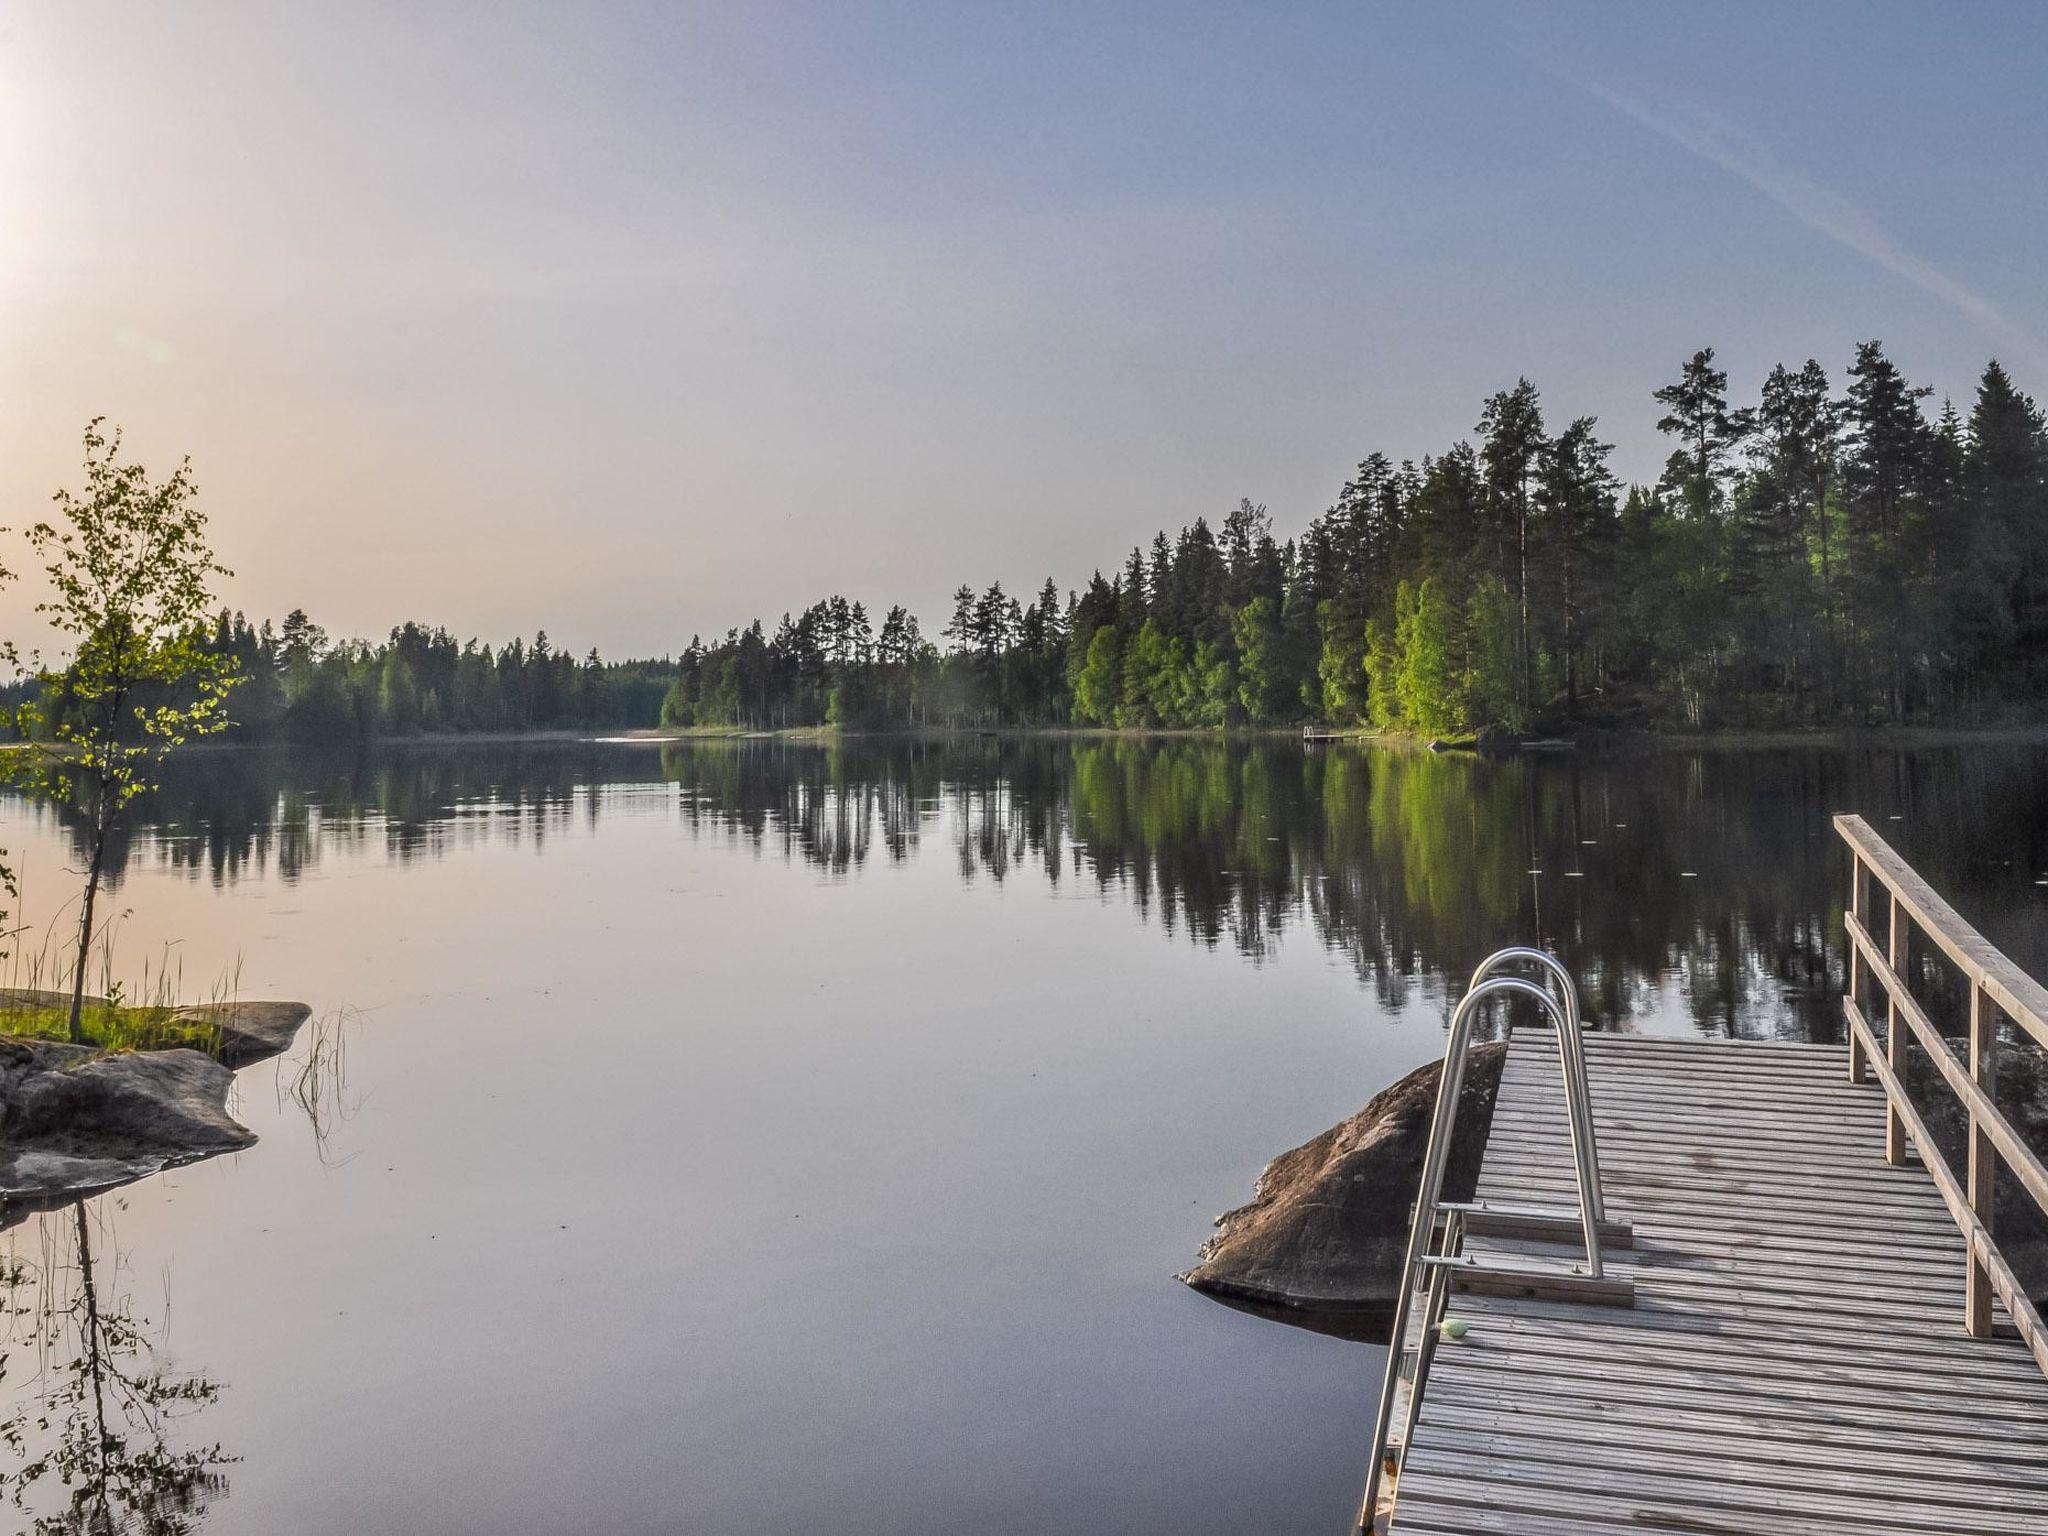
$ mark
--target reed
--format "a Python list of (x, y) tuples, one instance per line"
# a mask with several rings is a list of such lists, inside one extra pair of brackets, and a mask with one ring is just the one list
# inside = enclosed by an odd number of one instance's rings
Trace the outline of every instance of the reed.
[[(115, 941), (122, 921), (119, 916), (102, 928), (95, 942), (101, 997), (85, 1001), (79, 1016), (83, 1043), (102, 1052), (192, 1049), (218, 1057), (223, 1039), (209, 1012), (239, 995), (240, 961), (219, 976), (196, 1004), (183, 1002), (185, 979), (182, 958), (169, 943), (155, 959), (144, 955), (140, 978), (132, 990), (114, 966)], [(4, 985), (0, 985), (0, 1035), (66, 1041), (72, 1039), (68, 990), (72, 960), (53, 950), (54, 919), (37, 947), (13, 947), (5, 957)]]

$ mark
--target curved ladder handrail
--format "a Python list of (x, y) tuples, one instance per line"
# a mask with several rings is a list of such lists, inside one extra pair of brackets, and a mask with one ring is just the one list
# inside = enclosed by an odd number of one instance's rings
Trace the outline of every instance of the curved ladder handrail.
[(1509, 946), (1487, 957), (1474, 971), (1467, 988), (1476, 988), (1491, 975), (1509, 965), (1529, 965), (1542, 969), (1555, 984), (1561, 996), (1564, 1018), (1559, 1024), (1561, 1065), (1588, 1256), (1590, 1273), (1596, 1277), (1602, 1274), (1596, 1227), (1605, 1220), (1596, 1142), (1591, 1125), (1590, 1098), (1585, 1077), (1581, 1007), (1575, 981), (1560, 961), (1546, 951), (1526, 946)]
[[(1565, 968), (1548, 953), (1523, 946), (1501, 950), (1482, 962), (1453, 1014), (1394, 1313), (1358, 1528), (1361, 1533), (1374, 1530), (1379, 1486), (1387, 1457), (1411, 1297), (1433, 1235), (1462, 1088), (1469, 1036), (1479, 1004), (1494, 996), (1525, 996), (1538, 1004), (1548, 1016), (1558, 1036), (1589, 1274), (1601, 1275), (1599, 1183), (1584, 1072), (1577, 989)], [(1419, 1341), (1408, 1422), (1411, 1435), (1426, 1371), (1427, 1337)], [(1561, 994), (1521, 977), (1492, 974), (1510, 964), (1530, 964), (1542, 968)], [(1440, 1319), (1449, 1286), (1445, 1272), (1432, 1275), (1427, 1324)], [(1462, 1240), (1463, 1217), (1453, 1213), (1446, 1247)]]

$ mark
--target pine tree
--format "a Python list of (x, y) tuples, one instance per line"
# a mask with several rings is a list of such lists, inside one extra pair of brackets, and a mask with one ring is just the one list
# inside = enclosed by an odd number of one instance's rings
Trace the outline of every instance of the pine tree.
[(1892, 720), (1902, 719), (1908, 709), (1908, 659), (1924, 642), (1924, 616), (1929, 610), (1924, 553), (1925, 522), (1916, 498), (1930, 452), (1932, 435), (1918, 403), (1932, 390), (1909, 386), (1875, 340), (1859, 346), (1842, 409), (1848, 442), (1842, 465), (1858, 606), (1869, 632), (1870, 673)]
[(1485, 466), (1487, 497), (1498, 552), (1494, 569), (1511, 580), (1517, 609), (1517, 662), (1514, 682), (1517, 704), (1525, 713), (1531, 704), (1533, 679), (1530, 601), (1531, 524), (1533, 507), (1532, 487), (1546, 444), (1537, 391), (1527, 378), (1521, 378), (1513, 390), (1500, 392), (1487, 400), (1477, 429), (1484, 437), (1480, 456)]
[[(1972, 606), (1979, 615), (1971, 647), (1977, 667), (1989, 669), (1992, 658), (2010, 649), (2016, 685), (2026, 694), (2036, 694), (2048, 679), (2048, 433), (2037, 405), (2015, 387), (2004, 369), (1995, 359), (1984, 370), (1967, 424), (1963, 486), (1973, 508), (1971, 536), (1973, 578), (1984, 589)], [(1999, 604), (2008, 610), (2003, 620), (1993, 616)]]
[(1589, 615), (1604, 606), (1616, 534), (1616, 481), (1605, 465), (1613, 447), (1597, 439), (1593, 417), (1578, 418), (1545, 449), (1537, 497), (1546, 548), (1555, 576), (1559, 622), (1559, 650), (1564, 666), (1567, 707), (1575, 713), (1579, 704), (1582, 654), (1585, 648)]
[(1119, 580), (1119, 599), (1117, 622), (1127, 635), (1135, 635), (1149, 613), (1144, 556), (1139, 549), (1134, 546)]
[(1683, 366), (1679, 380), (1654, 392), (1655, 400), (1669, 409), (1657, 423), (1658, 431), (1679, 437), (1683, 446), (1672, 458), (1665, 477), (1689, 515), (1702, 518), (1719, 511), (1724, 501), (1724, 475), (1730, 455), (1754, 427), (1749, 412), (1729, 409), (1727, 394), (1727, 373), (1713, 367), (1714, 350), (1706, 347), (1695, 353)]

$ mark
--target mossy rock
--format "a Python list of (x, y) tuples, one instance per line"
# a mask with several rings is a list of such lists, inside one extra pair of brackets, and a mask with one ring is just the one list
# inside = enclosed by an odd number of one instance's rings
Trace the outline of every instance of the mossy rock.
[[(149, 1051), (180, 1048), (199, 1050), (234, 1070), (284, 1052), (312, 1011), (306, 1003), (277, 1001), (240, 1001), (180, 1006), (116, 1006), (103, 997), (88, 996), (83, 1000), (86, 1043), (108, 1049)], [(68, 1040), (69, 994), (45, 989), (0, 988), (0, 1034), (41, 1039)]]

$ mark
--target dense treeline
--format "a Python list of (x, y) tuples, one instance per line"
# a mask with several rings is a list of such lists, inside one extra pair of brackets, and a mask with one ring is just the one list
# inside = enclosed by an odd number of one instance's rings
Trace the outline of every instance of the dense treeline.
[(553, 649), (544, 630), (529, 643), (516, 639), (495, 650), (475, 640), (459, 644), (448, 631), (408, 622), (394, 629), (382, 646), (362, 641), (329, 642), (321, 628), (296, 609), (279, 627), (252, 628), (240, 615), (220, 617), (211, 644), (233, 655), (246, 679), (232, 703), (238, 733), (249, 739), (279, 739), (314, 743), (424, 734), (498, 732), (647, 725), (674, 671), (663, 662), (603, 663), (594, 649), (580, 660), (568, 651)]
[[(1859, 347), (1839, 390), (1818, 362), (1772, 369), (1754, 403), (1736, 404), (1710, 349), (1695, 354), (1654, 398), (1674, 451), (1656, 484), (1620, 487), (1593, 418), (1552, 426), (1527, 379), (1483, 402), (1472, 436), (1416, 463), (1369, 453), (1324, 513), (1283, 543), (1264, 508), (1244, 500), (1214, 528), (1202, 517), (1065, 595), (1049, 578), (1029, 600), (963, 586), (935, 640), (899, 605), (874, 623), (863, 605), (835, 595), (768, 631), (760, 621), (670, 659), (611, 663), (554, 649), (544, 634), (495, 649), (410, 622), (382, 642), (332, 641), (300, 611), (275, 629), (224, 612), (202, 641), (242, 675), (227, 704), (238, 739), (343, 742), (415, 735), (668, 725), (892, 727), (1065, 724), (1174, 728), (1368, 724), (1437, 736), (1609, 724), (1770, 725), (2033, 718), (2048, 698), (2048, 433), (2040, 410), (1991, 362), (1965, 413), (1909, 383), (1874, 341)], [(68, 680), (54, 675), (12, 685), (7, 703), (46, 689), (61, 717)]]
[[(672, 660), (603, 663), (594, 650), (581, 659), (552, 647), (544, 631), (529, 643), (517, 639), (495, 650), (475, 640), (460, 644), (445, 630), (409, 622), (394, 629), (381, 646), (359, 640), (334, 641), (301, 610), (294, 610), (280, 626), (253, 626), (239, 613), (222, 612), (201, 642), (206, 650), (230, 658), (240, 679), (229, 699), (229, 740), (348, 745), (382, 737), (646, 726), (652, 722), (676, 671)], [(52, 714), (63, 714), (68, 680), (63, 674), (28, 678), (6, 690), (10, 703), (36, 691), (48, 691)]]
[(1818, 362), (1772, 369), (1755, 403), (1737, 406), (1708, 348), (1654, 395), (1674, 451), (1658, 483), (1621, 488), (1593, 418), (1548, 425), (1537, 390), (1525, 379), (1483, 403), (1474, 436), (1416, 464), (1374, 452), (1300, 537), (1277, 543), (1266, 511), (1246, 500), (1215, 529), (1203, 518), (1064, 598), (1050, 579), (1031, 602), (961, 587), (940, 648), (900, 606), (875, 629), (862, 605), (835, 596), (767, 633), (760, 622), (685, 651), (660, 712), (665, 725), (1077, 724), (1127, 727), (1368, 723), (1436, 735), (1585, 723), (1778, 724), (1990, 718), (2035, 710), (2048, 691), (2048, 437), (2041, 413), (1993, 361), (1966, 416), (1948, 403), (1930, 420), (1925, 400), (1873, 341), (1859, 348), (1839, 392)]

